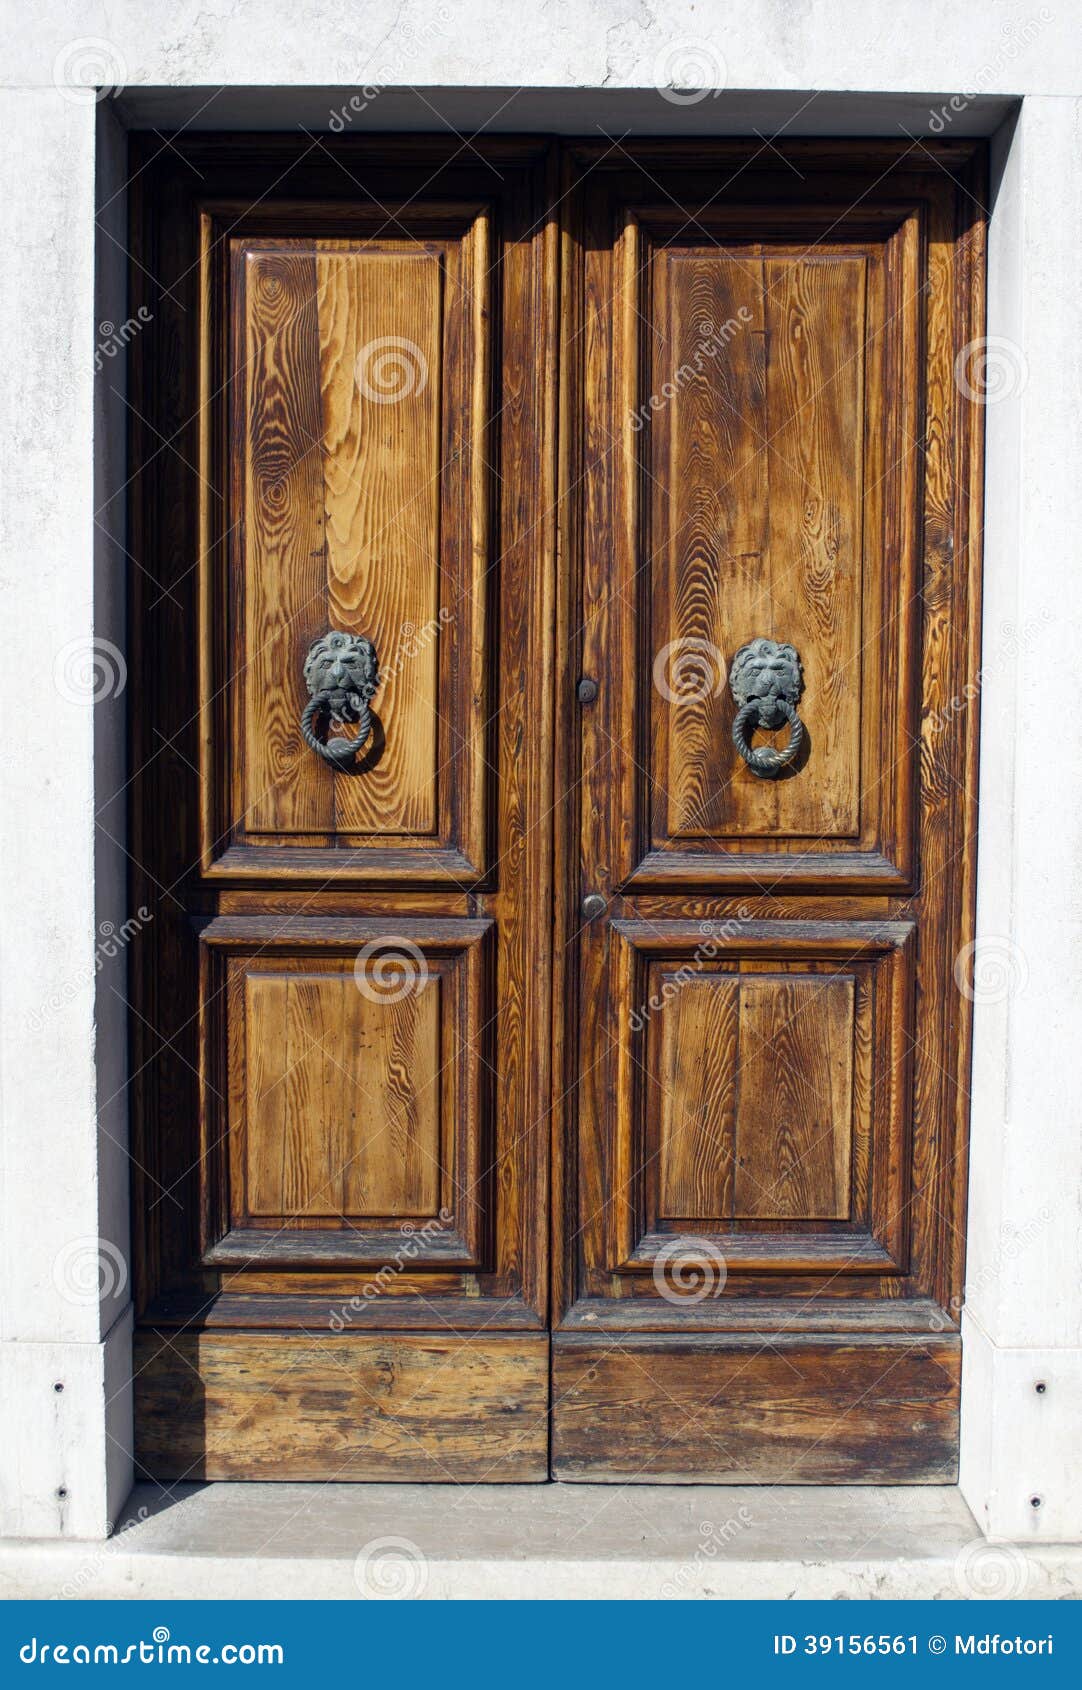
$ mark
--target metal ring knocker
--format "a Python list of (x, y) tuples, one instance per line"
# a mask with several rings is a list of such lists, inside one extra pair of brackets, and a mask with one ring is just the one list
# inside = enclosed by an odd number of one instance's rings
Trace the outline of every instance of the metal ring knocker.
[[(372, 734), (370, 701), (379, 686), (378, 659), (373, 642), (366, 637), (332, 630), (315, 641), (308, 651), (303, 672), (310, 696), (301, 718), (300, 730), (307, 745), (336, 769), (350, 769)], [(332, 727), (357, 724), (357, 736), (332, 736)]]
[[(730, 667), (730, 686), (738, 708), (732, 727), (733, 744), (753, 774), (764, 779), (776, 778), (798, 761), (804, 747), (806, 732), (796, 707), (804, 688), (800, 659), (794, 646), (758, 637), (737, 651)], [(787, 721), (790, 727), (788, 743), (780, 750), (768, 746), (752, 747), (751, 736), (757, 728), (775, 730)]]

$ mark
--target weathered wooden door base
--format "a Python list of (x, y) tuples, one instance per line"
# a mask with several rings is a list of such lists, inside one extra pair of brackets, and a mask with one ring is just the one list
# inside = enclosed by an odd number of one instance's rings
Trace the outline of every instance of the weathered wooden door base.
[[(132, 905), (151, 909), (132, 964), (137, 1455), (152, 1478), (487, 1481), (951, 1482), (956, 1478), (970, 1006), (954, 975), (972, 933), (979, 609), (980, 415), (958, 373), (983, 331), (983, 152), (972, 144), (738, 143), (553, 144), (544, 140), (222, 137), (136, 144), (133, 298), (151, 317), (132, 349)], [(373, 736), (353, 771), (331, 768), (301, 736), (305, 653), (330, 628), (373, 639), (380, 661)], [(736, 752), (730, 670), (738, 649), (765, 637), (799, 653), (804, 748), (781, 780), (762, 779)]]

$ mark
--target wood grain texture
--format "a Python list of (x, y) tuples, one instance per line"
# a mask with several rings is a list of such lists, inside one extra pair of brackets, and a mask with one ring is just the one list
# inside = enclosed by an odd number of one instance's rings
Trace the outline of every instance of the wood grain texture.
[(245, 547), (242, 691), (243, 748), (234, 799), (250, 831), (320, 832), (333, 824), (333, 776), (320, 760), (303, 754), (297, 726), (308, 695), (302, 676), (305, 631), (320, 621), (326, 591), (324, 491), (315, 254), (288, 251), (246, 255), (243, 271), (244, 320), (235, 327), (242, 369), (247, 372), (244, 503), (242, 533)]
[(740, 1079), (740, 1107), (737, 1119), (733, 1213), (736, 1217), (846, 1219), (850, 1213), (850, 1166), (854, 1112), (853, 1069), (854, 982), (851, 976), (801, 979), (793, 976), (751, 977), (741, 982), (737, 1063)]
[[(815, 183), (805, 202), (772, 206), (777, 180), (748, 180), (728, 198), (705, 173), (692, 177), (709, 209), (691, 211), (683, 178), (663, 168), (650, 195), (648, 177), (594, 160), (578, 206), (581, 274), (570, 285), (578, 321), (569, 376), (585, 418), (568, 485), (583, 527), (582, 668), (610, 679), (583, 727), (584, 765), (613, 810), (615, 837), (597, 861), (636, 888), (687, 882), (908, 890), (912, 872), (914, 747), (911, 684), (920, 542), (910, 517), (917, 503), (922, 205), (869, 205), (870, 183), (854, 200), (826, 204), (838, 183)], [(733, 703), (725, 673), (739, 647), (762, 633), (792, 642), (807, 662), (802, 714), (810, 735), (802, 764), (779, 782), (758, 780), (730, 744)]]
[(142, 1474), (158, 1482), (228, 1479), (350, 1481), (391, 1479), (442, 1483), (537, 1482), (547, 1478), (548, 1345), (544, 1336), (458, 1337), (446, 1333), (396, 1337), (322, 1334), (317, 1342), (304, 1335), (170, 1334), (167, 1341), (149, 1329), (138, 1336), (135, 1355), (137, 1464)]
[[(562, 1083), (573, 1100), (564, 1130), (571, 1211), (563, 1230), (554, 1445), (573, 1435), (585, 1459), (561, 1474), (629, 1477), (628, 1444), (644, 1476), (658, 1479), (712, 1474), (710, 1451), (688, 1440), (670, 1474), (658, 1453), (672, 1432), (673, 1400), (694, 1406), (710, 1363), (676, 1355), (681, 1336), (753, 1332), (766, 1352), (798, 1320), (828, 1340), (845, 1329), (867, 1358), (885, 1333), (955, 1328), (942, 1286), (959, 1271), (964, 1098), (958, 994), (949, 985), (955, 936), (971, 889), (973, 719), (952, 719), (949, 745), (932, 722), (918, 729), (929, 700), (973, 664), (976, 543), (960, 488), (971, 489), (979, 419), (951, 410), (952, 355), (981, 328), (971, 256), (984, 250), (975, 153), (953, 150), (919, 161), (846, 146), (782, 148), (805, 181), (796, 201), (783, 164), (693, 144), (628, 143), (624, 157), (583, 142), (571, 148), (565, 282), (568, 697), (583, 670), (600, 681), (598, 700), (581, 712), (567, 786), (577, 789), (573, 828), (563, 835), (567, 930), (574, 946)], [(727, 736), (725, 693), (658, 698), (653, 661), (682, 633), (730, 657), (754, 633), (791, 639), (805, 657), (805, 706), (820, 692), (807, 764), (749, 798), (768, 820), (691, 831)], [(847, 1448), (847, 1429), (821, 1426), (823, 1472), (952, 1473), (956, 1435), (956, 1374), (930, 1420), (899, 1405), (919, 1401), (929, 1377), (927, 1350), (902, 1344), (868, 1401), (884, 1417)], [(809, 1399), (789, 1416), (789, 1393), (759, 1377), (734, 1417), (750, 1466), (776, 1478), (782, 1450), (764, 1448), (776, 1419), (782, 1443), (801, 1449), (800, 1424), (831, 1398), (827, 1362), (809, 1380)], [(569, 1434), (559, 1394), (571, 1377), (561, 1356), (564, 1332), (603, 1332), (607, 1326), (627, 1357), (611, 1360), (610, 1393), (566, 1399), (581, 1410)], [(733, 558), (757, 561), (766, 610), (801, 628), (751, 627), (727, 651), (716, 632), (739, 590)], [(728, 1276), (716, 1296), (661, 1295), (657, 1276), (660, 1254), (677, 1239), (689, 1262), (721, 1253)], [(697, 976), (739, 974), (733, 1080), (717, 1072), (730, 1021), (719, 999), (712, 1028)], [(746, 308), (718, 356), (696, 359), (698, 324)], [(911, 922), (884, 950), (849, 924)], [(686, 969), (696, 978), (659, 1011), (656, 988)], [(788, 829), (781, 813), (811, 792), (822, 808)], [(595, 887), (606, 896), (604, 915), (584, 925), (578, 906)], [(651, 1385), (642, 1385), (649, 1333), (665, 1333)], [(714, 917), (726, 934), (710, 951), (703, 925)], [(635, 1437), (638, 1391), (653, 1396)]]
[(952, 1483), (956, 1481), (960, 1344), (956, 1334), (937, 1337), (650, 1337), (622, 1335), (613, 1342), (562, 1333), (553, 1340), (553, 1470), (556, 1477), (581, 1481), (809, 1484), (816, 1483)]
[[(654, 488), (651, 548), (659, 583), (653, 594), (653, 651), (669, 653), (670, 677), (685, 667), (685, 686), (655, 700), (658, 838), (670, 840), (799, 836), (846, 839), (860, 827), (861, 625), (864, 476), (865, 259), (862, 253), (779, 251), (766, 261), (748, 248), (703, 250), (692, 231), (693, 245), (654, 252), (656, 327), (648, 379), (651, 393), (673, 395), (648, 430), (646, 473)], [(733, 756), (730, 731), (735, 707), (726, 682), (727, 666), (741, 646), (759, 635), (796, 645), (804, 667), (805, 693), (800, 708), (812, 749), (807, 764), (789, 780), (761, 781)]]
[(486, 958), (493, 925), (484, 920), (373, 919), (241, 915), (217, 917), (203, 929), (204, 974), (201, 1055), (205, 1194), (202, 1255), (204, 1266), (374, 1265), (478, 1267), (484, 1252), (493, 1177), (483, 1149), (490, 1133), (485, 1102), (492, 1065), (491, 1014)]
[(656, 320), (648, 379), (650, 393), (674, 395), (651, 424), (647, 447), (653, 521), (650, 545), (659, 590), (653, 594), (652, 650), (672, 653), (664, 668), (673, 683), (683, 669), (687, 684), (670, 684), (671, 699), (660, 693), (654, 708), (659, 818), (666, 836), (696, 838), (723, 830), (726, 822), (772, 833), (778, 824), (778, 787), (752, 781), (741, 812), (742, 781), (734, 791), (728, 749), (732, 710), (727, 691), (727, 665), (737, 647), (769, 618), (771, 449), (767, 413), (768, 349), (762, 261), (693, 246), (651, 252)]
[[(772, 832), (843, 838), (857, 835), (861, 822), (860, 749), (863, 713), (875, 705), (863, 697), (861, 652), (864, 557), (866, 346), (869, 330), (865, 310), (867, 259), (858, 254), (779, 257), (764, 264), (765, 318), (769, 360), (766, 388), (766, 426), (770, 447), (770, 567), (758, 608), (768, 608), (774, 637), (796, 644), (803, 665), (805, 689), (800, 708), (811, 745), (805, 777), (776, 783), (778, 814)], [(761, 784), (743, 768), (739, 784)], [(880, 566), (873, 536), (870, 571)], [(886, 325), (877, 321), (873, 332), (881, 337)]]
[(675, 1242), (688, 1257), (723, 1255), (738, 1294), (742, 1274), (833, 1272), (856, 1292), (862, 1275), (896, 1273), (904, 1265), (911, 1176), (904, 1154), (908, 1126), (915, 926), (899, 921), (790, 920), (692, 921), (656, 914), (648, 919), (620, 917), (611, 926), (619, 944), (606, 988), (620, 1030), (607, 1090), (581, 1115), (624, 1197), (585, 1216), (581, 1237), (587, 1295), (603, 1294), (616, 1272), (621, 1296), (657, 1295), (653, 1279)]
[[(247, 650), (241, 685), (247, 734), (241, 799), (246, 834), (434, 834), (437, 830), (437, 712), (443, 255), (408, 242), (379, 242), (363, 248), (324, 240), (306, 249), (247, 251), (243, 295), (247, 442), (245, 547), (242, 564)], [(303, 747), (297, 723), (306, 698), (302, 672), (307, 645), (328, 626), (372, 637), (382, 660), (378, 718), (389, 749), (361, 778), (338, 775)]]
[[(440, 419), (443, 301), (441, 253), (420, 251), (414, 242), (382, 243), (356, 253), (320, 241), (315, 262), (320, 340), (319, 355), (326, 524), (327, 618), (330, 626), (372, 636), (382, 657), (382, 682), (377, 709), (389, 750), (362, 778), (335, 778), (335, 831), (342, 834), (434, 833), (437, 829), (438, 636), (416, 641), (418, 630), (439, 626)], [(454, 385), (469, 372), (454, 372)]]
[(434, 1216), (440, 1205), (439, 979), (429, 977), (416, 989), (382, 999), (362, 993), (352, 972), (307, 974), (299, 970), (291, 974), (254, 973), (246, 981), (247, 1057), (247, 1211), (250, 1216), (393, 1217)]
[(431, 974), (421, 985), (386, 1002), (370, 1000), (355, 991), (351, 1006), (361, 1058), (358, 1107), (368, 1116), (357, 1155), (344, 1164), (343, 1211), (348, 1215), (431, 1216), (438, 1208), (443, 1180), (454, 1172), (445, 1168), (440, 1126), (441, 1070), (440, 980)]
[[(441, 141), (334, 145), (331, 154), (263, 139), (189, 137), (191, 149), (142, 160), (137, 232), (145, 260), (134, 287), (152, 272), (173, 288), (152, 305), (155, 352), (135, 370), (149, 425), (137, 436), (133, 515), (147, 559), (169, 596), (133, 593), (132, 620), (144, 645), (132, 655), (156, 728), (136, 731), (134, 828), (145, 848), (138, 901), (154, 905), (153, 957), (135, 962), (160, 1038), (135, 1014), (136, 1037), (146, 1039), (138, 1084), (140, 1308), (185, 1306), (184, 1325), (211, 1323), (219, 1297), (281, 1332), (313, 1323), (310, 1288), (327, 1314), (375, 1286), (363, 1309), (378, 1329), (538, 1330), (547, 1294), (547, 1120), (551, 846), (552, 607), (554, 586), (555, 226), (544, 217), (547, 140), (485, 141), (463, 154)], [(250, 258), (269, 253), (376, 262), (377, 247), (440, 267), (440, 360), (423, 395), (438, 411), (440, 627), (389, 648), (402, 685), (411, 662), (433, 661), (438, 683), (436, 834), (266, 833), (248, 842), (232, 794), (239, 768), (232, 686), (243, 678), (244, 543), (238, 528), (248, 423), (244, 346), (229, 345), (246, 320), (242, 282)], [(223, 1132), (223, 1107), (244, 1122), (243, 979), (261, 953), (271, 971), (349, 971), (362, 944), (389, 932), (415, 937), (440, 980), (441, 1123), (473, 1123), (441, 1148), (450, 1167), (452, 1222), (432, 1235), (387, 1216), (297, 1214), (284, 1236), (274, 1216), (247, 1217), (229, 1207), (247, 1172), (242, 1130)], [(331, 370), (329, 346), (345, 349), (354, 299), (321, 315), (317, 284), (314, 363), (325, 489), (347, 483), (354, 447), (342, 370)], [(196, 931), (224, 911), (262, 923), (258, 936), (212, 942), (198, 988)], [(455, 922), (490, 934), (464, 975), (456, 963)], [(184, 460), (162, 453), (154, 425), (168, 418), (169, 437), (185, 438)], [(310, 909), (319, 927), (289, 941), (290, 921)], [(342, 533), (360, 517), (334, 499)], [(163, 1194), (162, 1177), (183, 1196), (181, 1208)], [(207, 1052), (199, 1104), (200, 1033)], [(403, 1068), (389, 1033), (387, 1060)], [(326, 460), (325, 404), (334, 461)], [(308, 630), (297, 635), (298, 675)], [(327, 580), (327, 546), (314, 561)]]
[[(493, 374), (489, 207), (425, 203), (411, 207), (399, 234), (370, 204), (356, 207), (353, 235), (335, 238), (339, 217), (327, 213), (322, 231), (301, 205), (271, 234), (266, 210), (258, 232), (238, 233), (243, 216), (229, 224), (230, 270), (220, 275), (225, 235), (211, 217), (203, 220), (202, 382), (206, 394), (199, 461), (210, 469), (217, 440), (229, 480), (224, 506), (205, 501), (201, 522), (202, 851), (208, 872), (230, 877), (339, 875), (378, 882), (424, 873), (443, 882), (482, 873), (489, 829), (486, 811), (491, 732), (484, 697), (492, 667), (486, 574), (492, 563), (495, 466), (488, 448)], [(309, 645), (330, 627), (365, 635), (377, 646), (380, 671), (372, 740), (353, 771), (334, 771), (304, 744), (298, 725), (308, 695), (302, 669)], [(215, 308), (231, 323), (232, 366), (226, 383), (214, 387), (222, 329)]]
[(662, 977), (662, 993), (667, 984), (674, 984), (676, 996), (661, 1012), (660, 1088), (662, 1093), (659, 1155), (661, 1216), (702, 1219), (725, 1217), (732, 1215), (737, 1123), (738, 1060), (741, 984), (736, 978), (716, 975), (675, 984), (675, 976)]
[(659, 1220), (668, 1221), (749, 1218), (848, 1219), (850, 1212), (850, 1177), (855, 1107), (853, 1066), (854, 980), (850, 976), (740, 975), (714, 972), (685, 975), (661, 972), (657, 998), (673, 994), (659, 1011), (661, 1026), (657, 1086), (660, 1093)]
[[(554, 1319), (595, 1334), (607, 1324), (641, 1365), (640, 1338), (741, 1331), (772, 1348), (786, 1331), (871, 1349), (889, 1331), (916, 1342), (876, 1384), (856, 1442), (825, 1425), (820, 1451), (854, 1479), (950, 1445), (949, 1409), (923, 1410), (928, 1321), (953, 1325), (963, 1274), (968, 1008), (952, 987), (950, 960), (972, 928), (976, 711), (949, 711), (979, 664), (980, 410), (961, 406), (951, 373), (957, 348), (982, 333), (983, 162), (973, 144), (789, 143), (660, 143), (568, 144), (564, 182), (542, 181), (542, 143), (479, 138), (480, 160), (436, 140), (337, 138), (331, 159), (285, 137), (178, 136), (173, 152), (135, 138), (132, 310), (145, 301), (154, 318), (132, 349), (132, 497), (133, 627), (132, 902), (155, 911), (132, 955), (136, 1297), (169, 1331), (281, 1343), (324, 1324), (394, 1251), (402, 1233), (385, 1216), (357, 1216), (355, 1233), (308, 1209), (334, 1139), (308, 1143), (290, 1174), (301, 1209), (286, 1250), (267, 1255), (265, 1226), (229, 1226), (228, 1179), (199, 1133), (197, 1025), (210, 1049), (204, 1077), (242, 1110), (253, 1085), (270, 1135), (284, 1135), (266, 1079), (244, 1069), (236, 1004), (222, 1023), (219, 994), (240, 993), (252, 936), (226, 932), (198, 987), (193, 921), (257, 922), (274, 973), (275, 924), (317, 923), (285, 942), (301, 974), (342, 973), (344, 935), (370, 921), (423, 922), (446, 960), (452, 924), (491, 919), (484, 973), (478, 1148), (491, 1181), (471, 1240), (452, 1228), (360, 1314), (368, 1342), (432, 1332), (434, 1307), (455, 1333), (541, 1329), (550, 1219), (558, 1244)], [(418, 674), (437, 691), (435, 832), (348, 834), (319, 797), (310, 830), (293, 831), (285, 723), (296, 720), (276, 661), (262, 738), (222, 684), (245, 667), (247, 496), (229, 468), (249, 341), (243, 292), (250, 267), (287, 258), (285, 293), (301, 301), (251, 367), (272, 400), (259, 413), (257, 542), (291, 583), (313, 565), (328, 601), (331, 505), (344, 596), (354, 588), (354, 537), (376, 527), (349, 477), (372, 440), (347, 399), (344, 364), (378, 243), (408, 268), (442, 265), (438, 432), (412, 444), (440, 458), (439, 601), (458, 604)], [(670, 1105), (666, 1175), (611, 1129), (652, 1109), (653, 1072), (618, 1065), (634, 962), (619, 959), (613, 923), (639, 923), (643, 969), (680, 967), (673, 930), (736, 920), (767, 1035), (823, 1096), (843, 1083), (844, 1007), (834, 991), (825, 1042), (774, 1027), (768, 981), (851, 975), (853, 1129), (848, 1177), (797, 1086), (787, 1097), (795, 1213), (737, 1213), (738, 1096), (688, 1052), (732, 1036), (688, 996), (667, 1055), (692, 1103), (686, 1143)], [(834, 732), (821, 833), (695, 831), (728, 694), (678, 702), (663, 718), (649, 680), (653, 658), (675, 631), (706, 640), (728, 611), (733, 563), (779, 550), (799, 562), (768, 595), (789, 621), (805, 616), (827, 722), (812, 727), (816, 752)], [(730, 1269), (724, 1296), (683, 1307), (658, 1296), (652, 1274), (664, 1177), (690, 1228), (723, 1245)], [(804, 1398), (767, 1376), (732, 1415), (751, 1462), (772, 1473), (774, 1424), (799, 1454), (839, 1375), (816, 1360)], [(603, 1401), (573, 1400), (591, 1477), (622, 1459), (624, 1380)], [(234, 798), (253, 739), (285, 808), (249, 842)], [(732, 339), (699, 369), (685, 355), (700, 311), (729, 314), (746, 296), (754, 315), (741, 364)], [(554, 758), (559, 768), (557, 941), (567, 941), (566, 985), (553, 1005), (550, 879)], [(645, 431), (632, 428), (648, 370), (692, 370)], [(692, 1407), (712, 1362), (659, 1358), (655, 1382)], [(303, 1068), (305, 1111), (330, 1110), (334, 1087), (313, 1053)], [(555, 378), (555, 247), (564, 240), (564, 354)], [(627, 1419), (657, 1460), (667, 1428), (645, 1405)], [(338, 1026), (321, 979), (293, 1020)], [(904, 934), (842, 950), (859, 924), (909, 926)], [(581, 931), (580, 898), (596, 888), (609, 900), (605, 918)], [(139, 1414), (167, 1430), (175, 1380)], [(597, 705), (579, 711), (574, 688), (583, 671), (600, 680)], [(859, 683), (847, 692), (846, 654), (860, 625)], [(302, 457), (297, 420), (311, 414), (319, 453)], [(795, 804), (797, 778), (748, 802)], [(561, 409), (562, 488), (552, 487), (556, 405)], [(831, 1204), (849, 1179), (851, 1216), (808, 1215)], [(288, 615), (265, 605), (267, 639), (282, 643)], [(415, 238), (399, 239), (375, 204), (394, 207)], [(557, 1156), (551, 1216), (546, 1161), (549, 1118)], [(260, 1024), (268, 1054), (288, 995)], [(566, 652), (553, 668), (554, 593)], [(845, 572), (850, 544), (860, 559), (860, 594)], [(861, 784), (856, 831), (842, 787)], [(756, 1157), (776, 1155), (761, 1119)], [(380, 1063), (407, 1066), (392, 1037)], [(759, 406), (770, 450), (750, 433)], [(711, 1205), (735, 1211), (719, 1234)], [(322, 488), (304, 491), (317, 455)]]

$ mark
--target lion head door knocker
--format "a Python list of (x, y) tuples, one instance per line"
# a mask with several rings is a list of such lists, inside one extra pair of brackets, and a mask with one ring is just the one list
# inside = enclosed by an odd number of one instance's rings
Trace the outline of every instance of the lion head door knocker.
[[(301, 719), (301, 733), (307, 745), (338, 770), (350, 769), (371, 735), (372, 725), (369, 704), (379, 685), (378, 658), (374, 645), (367, 637), (341, 631), (330, 631), (315, 641), (308, 651), (303, 672), (310, 696)], [(357, 726), (356, 736), (332, 736), (331, 727)]]
[[(730, 686), (738, 708), (732, 727), (733, 744), (753, 774), (765, 779), (776, 778), (798, 761), (805, 742), (806, 732), (796, 708), (803, 690), (803, 679), (800, 659), (794, 647), (765, 638), (757, 638), (740, 648), (730, 666)], [(780, 750), (768, 746), (752, 747), (751, 737), (757, 728), (772, 730), (780, 728), (786, 721), (790, 725), (788, 743)]]

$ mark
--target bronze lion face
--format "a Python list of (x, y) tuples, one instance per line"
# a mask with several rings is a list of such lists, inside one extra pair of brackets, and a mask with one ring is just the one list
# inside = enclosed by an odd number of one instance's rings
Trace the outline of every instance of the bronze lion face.
[(326, 634), (311, 645), (304, 666), (304, 678), (312, 697), (320, 696), (335, 721), (356, 721), (362, 706), (371, 699), (379, 685), (376, 649), (368, 638), (337, 630)]
[(753, 702), (758, 707), (758, 722), (761, 727), (771, 729), (779, 727), (787, 718), (783, 705), (796, 706), (803, 689), (803, 678), (799, 655), (793, 646), (760, 637), (742, 648), (733, 659), (730, 671), (730, 686), (739, 708)]

